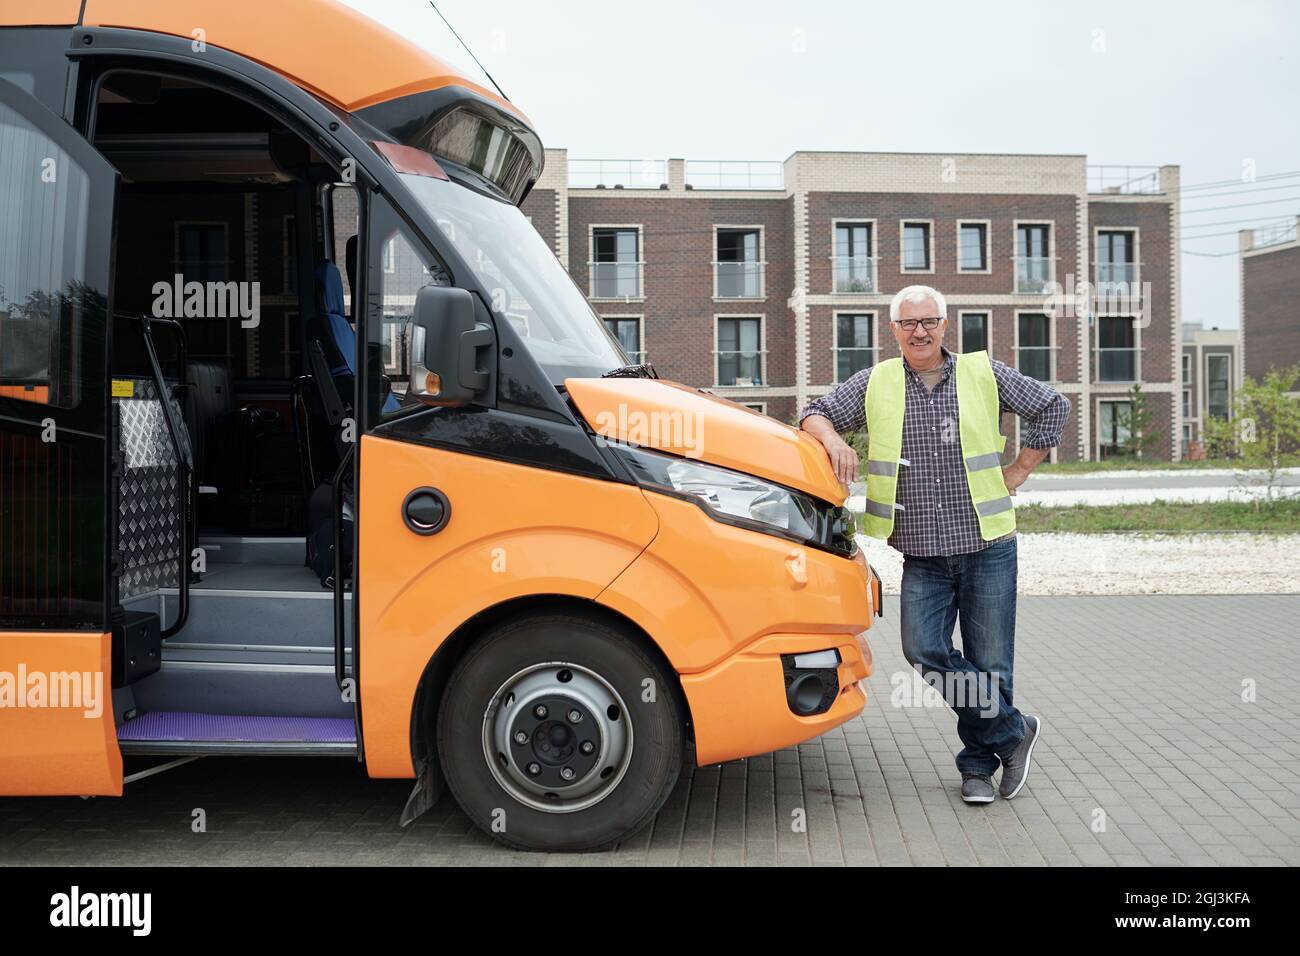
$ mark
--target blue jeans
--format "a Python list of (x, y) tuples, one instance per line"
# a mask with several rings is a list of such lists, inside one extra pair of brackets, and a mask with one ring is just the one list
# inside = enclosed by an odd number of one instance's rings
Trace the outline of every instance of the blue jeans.
[[(1024, 720), (1012, 702), (1017, 570), (1017, 538), (1013, 537), (968, 554), (928, 557), (905, 556), (901, 589), (901, 627), (903, 652), (908, 661), (945, 699), (958, 716), (958, 734), (964, 746), (955, 760), (959, 771), (992, 774), (999, 766), (999, 758), (1012, 752), (1025, 735)], [(955, 650), (951, 636), (960, 618), (962, 651)]]

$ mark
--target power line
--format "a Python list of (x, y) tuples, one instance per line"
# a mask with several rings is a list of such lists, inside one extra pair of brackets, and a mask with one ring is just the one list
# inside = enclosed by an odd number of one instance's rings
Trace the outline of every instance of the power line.
[(1280, 185), (1262, 187), (1257, 189), (1244, 189), (1213, 193), (1204, 193), (1191, 198), (1194, 200), (1224, 196), (1238, 196), (1244, 194), (1265, 191), (1275, 191), (1281, 189), (1292, 189), (1300, 187), (1300, 183), (1285, 183)]
[(1183, 213), (1199, 213), (1254, 206), (1296, 201), (1300, 196), (1292, 196), (1269, 200), (1254, 201), (1245, 203), (1223, 205), (1214, 207), (1207, 207), (1203, 209), (1191, 210), (1182, 210)]
[(1252, 222), (1275, 223), (1289, 222), (1292, 217), (1288, 216), (1268, 216), (1266, 217), (1253, 217), (1244, 219), (1219, 221), (1203, 223), (1187, 224), (1183, 229), (1194, 229), (1225, 225), (1233, 225)]
[(1300, 176), (1300, 170), (1260, 176), (1249, 180), (1238, 179), (1209, 182), (1187, 185), (1180, 188), (1181, 192), (1222, 186), (1247, 185), (1256, 182), (1263, 182)]

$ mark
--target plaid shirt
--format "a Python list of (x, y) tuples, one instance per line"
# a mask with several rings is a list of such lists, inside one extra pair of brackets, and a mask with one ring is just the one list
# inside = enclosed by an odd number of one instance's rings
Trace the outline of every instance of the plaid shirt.
[[(944, 348), (946, 360), (942, 377), (932, 391), (927, 391), (920, 377), (905, 362), (905, 401), (902, 454), (911, 466), (900, 467), (896, 497), (903, 510), (897, 511), (888, 544), (904, 554), (918, 556), (954, 555), (978, 551), (993, 542), (983, 540), (967, 484), (960, 448), (954, 355)], [(1048, 449), (1058, 444), (1072, 405), (1067, 398), (1052, 388), (996, 360), (991, 360), (1002, 412), (1018, 413), (1022, 420), (1022, 444), (1030, 448)], [(853, 432), (866, 426), (865, 395), (872, 368), (862, 369), (826, 395), (812, 401), (801, 413), (800, 420), (816, 414), (827, 418), (839, 433)]]

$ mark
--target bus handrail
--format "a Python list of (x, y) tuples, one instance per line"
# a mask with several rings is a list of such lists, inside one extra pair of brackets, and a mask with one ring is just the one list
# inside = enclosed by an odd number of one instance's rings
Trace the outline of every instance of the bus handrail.
[(172, 319), (152, 318), (142, 312), (133, 317), (139, 322), (164, 418), (177, 461), (179, 498), (181, 504), (178, 579), (178, 616), (171, 626), (161, 630), (161, 638), (167, 639), (180, 631), (186, 624), (189, 613), (190, 508), (194, 473), (192, 457), (189, 448), (181, 443), (179, 428), (153, 340), (151, 324), (155, 322), (170, 326), (177, 333), (182, 386), (184, 382), (186, 363), (186, 345), (184, 333), (179, 323)]
[(336, 682), (340, 690), (345, 690), (346, 671), (345, 664), (345, 611), (343, 562), (342, 557), (343, 525), (344, 477), (355, 452), (355, 445), (350, 443), (334, 475), (332, 490), (332, 502), (334, 523), (333, 534), (333, 598), (335, 669)]

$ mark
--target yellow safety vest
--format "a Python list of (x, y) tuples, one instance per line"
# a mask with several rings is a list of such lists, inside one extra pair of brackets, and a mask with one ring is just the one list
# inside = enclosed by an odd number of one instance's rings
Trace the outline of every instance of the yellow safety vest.
[[(984, 541), (1003, 537), (1016, 529), (1014, 507), (1002, 475), (1000, 456), (1006, 441), (999, 431), (999, 400), (997, 383), (986, 351), (957, 354), (956, 359), (956, 380), (960, 441), (968, 488)], [(867, 486), (864, 529), (869, 536), (884, 539), (893, 531), (895, 511), (903, 506), (895, 504), (899, 466), (909, 464), (901, 457), (905, 400), (905, 372), (902, 358), (892, 358), (874, 366), (868, 382), (865, 405), (868, 433)]]

